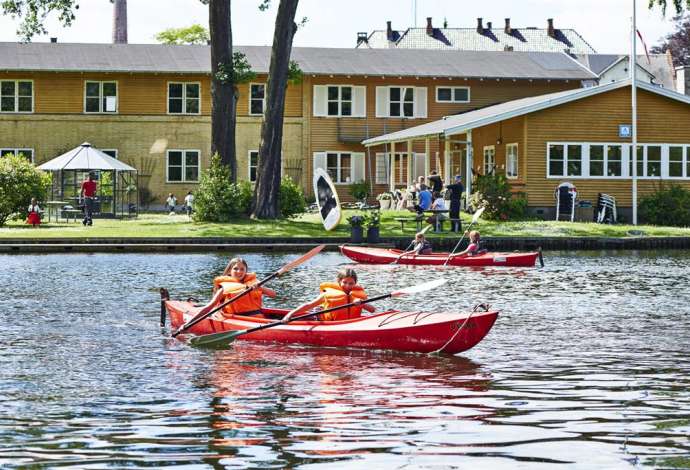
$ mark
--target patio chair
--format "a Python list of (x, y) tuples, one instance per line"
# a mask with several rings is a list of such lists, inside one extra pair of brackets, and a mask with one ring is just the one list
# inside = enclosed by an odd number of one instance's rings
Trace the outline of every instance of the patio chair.
[(574, 222), (575, 214), (575, 204), (577, 197), (577, 191), (574, 185), (569, 182), (563, 182), (555, 189), (554, 194), (556, 201), (556, 221), (563, 220)]
[(603, 223), (614, 224), (617, 220), (617, 215), (616, 202), (614, 197), (603, 193), (598, 193), (597, 206), (595, 214), (596, 219), (594, 220), (598, 223)]

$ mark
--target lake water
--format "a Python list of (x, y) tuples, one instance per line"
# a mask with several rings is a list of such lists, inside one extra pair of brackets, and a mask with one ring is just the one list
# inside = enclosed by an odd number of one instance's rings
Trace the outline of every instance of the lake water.
[[(0, 444), (0, 467), (99, 468), (353, 468), (626, 468), (690, 466), (690, 252), (546, 253), (545, 269), (478, 269), (388, 266), (359, 266), (360, 280), (371, 295), (445, 276), (449, 281), (443, 295), (426, 295), (379, 304), (400, 309), (464, 310), (484, 301), (503, 311), (492, 331), (477, 347), (455, 358), (237, 342), (231, 351), (201, 351), (172, 338), (159, 327), (158, 287), (168, 287), (173, 297), (207, 299), (212, 278), (222, 270), (229, 257), (219, 254), (116, 254), (0, 255)], [(280, 294), (274, 305), (288, 306), (315, 296), (320, 281), (329, 280), (347, 260), (336, 253), (325, 253), (271, 284)], [(294, 258), (294, 254), (248, 254), (249, 266), (263, 276)]]

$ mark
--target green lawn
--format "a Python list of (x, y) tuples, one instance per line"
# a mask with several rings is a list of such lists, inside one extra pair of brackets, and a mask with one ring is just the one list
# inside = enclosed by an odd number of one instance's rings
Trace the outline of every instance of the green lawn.
[[(39, 229), (34, 229), (20, 221), (11, 222), (0, 230), (0, 239), (26, 238), (79, 238), (102, 237), (127, 238), (150, 237), (192, 238), (205, 237), (322, 237), (326, 236), (349, 237), (349, 227), (345, 219), (357, 211), (347, 211), (340, 225), (335, 231), (325, 232), (317, 214), (306, 214), (294, 220), (268, 221), (254, 221), (247, 219), (225, 224), (191, 222), (185, 215), (143, 214), (135, 219), (118, 220), (110, 219), (95, 219), (93, 227), (85, 227), (79, 222), (45, 223)], [(690, 228), (661, 227), (653, 226), (609, 225), (547, 221), (497, 222), (481, 220), (477, 226), (484, 236), (519, 237), (612, 237), (616, 238), (635, 236), (690, 236)], [(413, 214), (406, 212), (384, 211), (382, 215), (381, 237), (398, 236), (412, 237), (415, 231), (414, 223), (407, 223), (402, 233), (399, 224), (394, 217), (406, 217), (413, 218)], [(457, 237), (455, 233), (434, 234), (431, 230), (426, 233), (431, 237)], [(470, 215), (464, 214), (465, 226), (471, 219)]]

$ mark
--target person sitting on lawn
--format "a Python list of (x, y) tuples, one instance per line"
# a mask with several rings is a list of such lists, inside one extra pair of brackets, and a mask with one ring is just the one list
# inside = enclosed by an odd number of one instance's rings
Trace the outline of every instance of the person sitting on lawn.
[(469, 236), (470, 242), (465, 250), (454, 256), (474, 256), (483, 254), (487, 252), (488, 250), (484, 248), (481, 242), (480, 238), (480, 234), (478, 230), (474, 230), (469, 232)]
[(357, 284), (357, 275), (354, 269), (350, 268), (345, 268), (338, 271), (336, 283), (330, 282), (321, 283), (320, 288), (321, 294), (316, 298), (299, 306), (288, 313), (282, 320), (288, 320), (294, 316), (307, 312), (316, 307), (321, 306), (323, 310), (353, 303), (356, 305), (317, 316), (320, 321), (334, 321), (358, 318), (362, 316), (362, 310), (369, 312), (374, 312), (375, 308), (370, 304), (358, 305), (368, 297), (363, 288)]

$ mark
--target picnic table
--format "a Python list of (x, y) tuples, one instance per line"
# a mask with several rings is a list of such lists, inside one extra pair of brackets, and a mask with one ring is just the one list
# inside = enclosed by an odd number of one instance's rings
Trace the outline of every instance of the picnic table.
[(442, 223), (442, 219), (440, 216), (444, 214), (448, 214), (449, 210), (428, 209), (423, 213), (435, 216), (434, 232), (438, 233), (441, 232)]
[(56, 222), (58, 221), (60, 214), (60, 208), (70, 203), (66, 201), (48, 201), (44, 203), (47, 207), (47, 216), (48, 222), (50, 222), (52, 213), (53, 215), (54, 213)]

